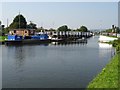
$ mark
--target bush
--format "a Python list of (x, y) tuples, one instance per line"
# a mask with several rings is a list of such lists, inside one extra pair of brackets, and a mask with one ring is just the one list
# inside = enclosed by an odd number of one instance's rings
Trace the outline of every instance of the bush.
[(114, 46), (112, 47), (116, 47), (116, 51), (120, 51), (120, 39), (116, 40), (114, 40), (112, 45)]

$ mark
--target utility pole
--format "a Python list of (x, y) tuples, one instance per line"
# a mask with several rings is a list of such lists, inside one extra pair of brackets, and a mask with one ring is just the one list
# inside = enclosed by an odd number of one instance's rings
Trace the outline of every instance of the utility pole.
[(19, 30), (20, 28), (20, 9), (19, 11)]
[(9, 22), (7, 17), (7, 19), (7, 27), (8, 29), (8, 24)]

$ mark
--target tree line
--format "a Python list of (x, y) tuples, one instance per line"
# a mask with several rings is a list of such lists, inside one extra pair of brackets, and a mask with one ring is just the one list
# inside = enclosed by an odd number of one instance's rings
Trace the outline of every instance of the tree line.
[(108, 29), (102, 31), (102, 33), (120, 33), (120, 28), (114, 25), (112, 25), (112, 28)]
[[(20, 29), (18, 28), (23, 29), (34, 29), (37, 31), (35, 32), (40, 32), (41, 30), (50, 31), (77, 31), (84, 32), (88, 32), (88, 30), (86, 26), (81, 26), (80, 28), (73, 30), (69, 28), (68, 27), (67, 25), (63, 25), (59, 27), (56, 29), (51, 28), (49, 29), (44, 29), (43, 27), (37, 28), (37, 25), (31, 21), (30, 22), (28, 25), (27, 22), (24, 16), (20, 14), (16, 16), (13, 20), (11, 24), (7, 27), (3, 29), (2, 28), (2, 32), (7, 34), (9, 31), (9, 30), (14, 29)], [(1, 20), (0, 23), (1, 25)]]

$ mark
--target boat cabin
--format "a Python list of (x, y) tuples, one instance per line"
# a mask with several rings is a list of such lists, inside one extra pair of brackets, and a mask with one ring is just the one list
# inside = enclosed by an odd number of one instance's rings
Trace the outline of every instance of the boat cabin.
[(46, 34), (37, 34), (32, 36), (31, 35), (31, 39), (40, 40), (46, 40), (50, 37)]
[(22, 36), (12, 35), (8, 35), (7, 39), (8, 37), (8, 40), (22, 40)]
[(35, 29), (12, 29), (14, 30), (10, 30), (9, 33), (11, 35), (13, 35), (24, 36), (22, 37), (26, 36), (30, 36), (35, 34)]

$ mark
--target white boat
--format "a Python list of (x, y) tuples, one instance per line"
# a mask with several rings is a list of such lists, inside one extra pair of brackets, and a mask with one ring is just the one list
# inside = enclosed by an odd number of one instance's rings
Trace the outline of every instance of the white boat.
[(106, 36), (100, 35), (99, 38), (99, 42), (108, 42), (113, 41), (119, 39), (117, 38)]

